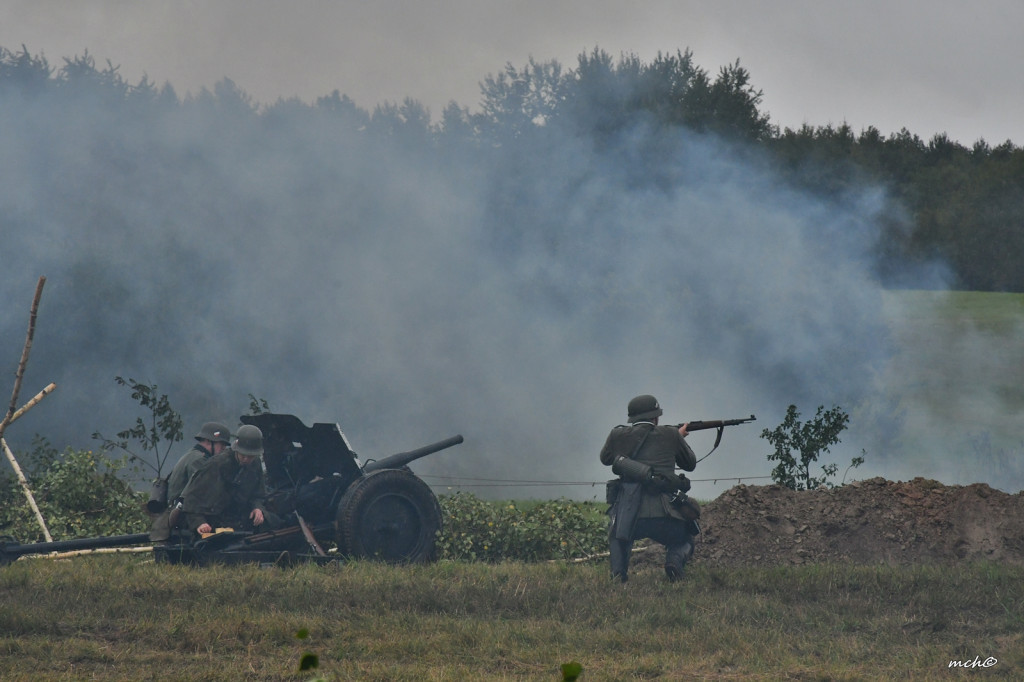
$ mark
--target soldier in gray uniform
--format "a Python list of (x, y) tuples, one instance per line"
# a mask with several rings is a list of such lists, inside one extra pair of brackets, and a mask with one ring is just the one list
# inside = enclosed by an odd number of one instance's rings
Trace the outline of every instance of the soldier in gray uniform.
[(191, 479), (183, 492), (182, 510), (187, 528), (201, 534), (211, 532), (218, 527), (230, 527), (236, 530), (250, 530), (264, 526), (268, 516), (264, 505), (266, 493), (261, 459), (263, 455), (263, 437), (260, 429), (252, 425), (244, 425), (239, 428), (231, 447), (206, 461)]
[(220, 453), (230, 445), (230, 431), (228, 427), (218, 422), (206, 422), (195, 436), (197, 443), (178, 460), (168, 478), (167, 499), (172, 506), (180, 497), (185, 487), (198, 468), (206, 461), (213, 456)]
[(610, 483), (609, 500), (610, 527), (609, 532), (611, 571), (613, 578), (626, 582), (633, 543), (636, 539), (649, 538), (664, 545), (666, 549), (665, 572), (671, 582), (679, 579), (694, 549), (693, 524), (673, 501), (673, 493), (689, 489), (685, 476), (676, 476), (675, 468), (693, 472), (696, 465), (695, 454), (685, 440), (686, 426), (660, 426), (657, 421), (663, 412), (656, 398), (650, 394), (634, 397), (628, 404), (628, 426), (616, 426), (610, 433), (600, 453), (600, 461), (621, 478)]

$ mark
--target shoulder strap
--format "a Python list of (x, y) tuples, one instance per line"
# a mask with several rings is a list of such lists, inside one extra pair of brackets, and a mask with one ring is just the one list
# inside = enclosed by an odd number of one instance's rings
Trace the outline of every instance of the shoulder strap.
[(646, 432), (629, 457), (630, 460), (634, 459), (652, 431), (656, 428), (652, 425), (652, 428)]

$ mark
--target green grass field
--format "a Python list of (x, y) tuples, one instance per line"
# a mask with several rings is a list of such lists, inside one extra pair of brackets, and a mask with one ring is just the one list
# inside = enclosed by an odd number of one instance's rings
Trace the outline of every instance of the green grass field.
[(897, 353), (891, 372), (894, 387), (906, 389), (938, 412), (950, 413), (963, 404), (955, 398), (957, 393), (966, 392), (972, 395), (987, 395), (1006, 404), (997, 405), (1001, 413), (1017, 412), (1024, 407), (1024, 364), (1019, 361), (1024, 351), (1024, 294), (968, 292), (891, 291), (884, 296), (883, 311), (892, 331)]
[(1024, 321), (1024, 294), (988, 292), (911, 290), (890, 290), (885, 293), (886, 310), (894, 312), (894, 306), (916, 309), (915, 317), (937, 323), (955, 324), (972, 323), (997, 331), (1006, 331), (1014, 325)]
[[(1024, 568), (990, 565), (887, 567), (820, 566), (730, 570), (694, 567), (685, 581), (670, 585), (656, 569), (640, 569), (626, 586), (609, 583), (605, 563), (439, 563), (431, 566), (393, 567), (364, 563), (284, 569), (243, 566), (196, 569), (155, 564), (137, 556), (102, 556), (56, 562), (43, 559), (23, 560), (0, 570), (0, 669), (4, 680), (313, 680), (558, 680), (561, 664), (576, 661), (584, 667), (580, 680), (683, 679), (936, 679), (954, 675), (1016, 679), (1024, 666)], [(988, 669), (949, 669), (950, 661), (972, 661), (996, 659)], [(299, 672), (299, 662), (306, 652), (318, 656), (319, 668)]]
[(925, 475), (951, 483), (987, 482), (1012, 493), (1024, 486), (1024, 439), (1018, 419), (1024, 407), (1024, 298), (1024, 294), (969, 292), (890, 291), (884, 297), (883, 309), (895, 346), (895, 353), (878, 378), (879, 394), (868, 408), (897, 415), (901, 421), (900, 431), (883, 452), (892, 466), (902, 466), (901, 475)]

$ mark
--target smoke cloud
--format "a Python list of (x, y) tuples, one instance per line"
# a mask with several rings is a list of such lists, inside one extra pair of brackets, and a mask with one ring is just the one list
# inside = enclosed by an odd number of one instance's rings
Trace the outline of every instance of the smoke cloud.
[[(38, 432), (58, 446), (96, 447), (89, 434), (126, 429), (140, 413), (114, 376), (158, 384), (184, 416), (189, 437), (207, 419), (236, 425), (253, 395), (307, 422), (338, 422), (361, 457), (382, 457), (462, 432), (466, 443), (413, 464), (440, 491), (460, 484), (483, 496), (603, 498), (602, 486), (483, 487), (495, 481), (598, 482), (611, 476), (596, 458), (609, 428), (624, 421), (626, 402), (637, 393), (657, 394), (670, 422), (756, 416), (758, 422), (729, 430), (718, 452), (696, 471), (695, 495), (712, 498), (739, 478), (769, 475), (760, 429), (777, 425), (792, 402), (809, 418), (818, 404), (850, 410), (851, 428), (833, 457), (841, 463), (867, 449), (864, 475), (958, 477), (943, 451), (916, 458), (899, 451), (884, 417), (906, 372), (893, 367), (900, 326), (873, 269), (879, 222), (893, 208), (882, 188), (866, 187), (834, 201), (812, 197), (782, 183), (767, 163), (706, 136), (635, 126), (600, 143), (553, 128), (483, 149), (370, 134), (340, 114), (284, 103), (259, 116), (229, 110), (230, 98), (198, 99), (159, 113), (118, 113), (85, 92), (76, 100), (3, 94), (0, 138), (0, 279), (0, 368), (12, 378), (24, 337), (31, 294), (40, 274), (47, 278), (23, 397), (54, 381), (59, 389), (9, 430), (8, 439), (23, 447)], [(903, 420), (919, 425), (933, 423), (917, 404), (902, 402)], [(713, 431), (690, 436), (699, 456), (712, 447)]]

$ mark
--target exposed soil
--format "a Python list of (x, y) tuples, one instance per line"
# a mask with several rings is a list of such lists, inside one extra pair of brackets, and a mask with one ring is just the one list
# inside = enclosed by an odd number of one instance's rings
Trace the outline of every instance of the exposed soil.
[[(809, 563), (842, 562), (865, 564), (946, 563), (983, 560), (1024, 565), (1024, 492), (1011, 495), (984, 484), (949, 486), (920, 477), (904, 483), (875, 478), (832, 489), (795, 491), (779, 486), (735, 486), (704, 506), (694, 562), (709, 565), (793, 565)], [(653, 545), (640, 562), (661, 562), (664, 556), (662, 548)]]

